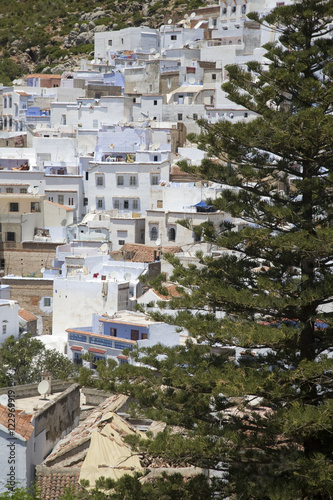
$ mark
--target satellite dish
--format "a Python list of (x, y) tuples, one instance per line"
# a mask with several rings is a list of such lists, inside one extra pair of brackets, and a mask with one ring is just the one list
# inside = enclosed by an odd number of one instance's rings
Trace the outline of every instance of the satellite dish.
[(191, 85), (195, 83), (195, 79), (193, 76), (189, 78), (189, 82)]
[(155, 150), (159, 150), (159, 149), (161, 145), (160, 143), (155, 143), (153, 146)]
[(42, 275), (45, 271), (45, 269), (43, 266), (40, 271)]
[(0, 404), (7, 407), (8, 405), (8, 395), (6, 394), (4, 394), (0, 396)]
[(167, 21), (168, 25), (171, 25), (172, 23), (172, 19), (170, 19)]
[(49, 389), (49, 382), (46, 380), (44, 380), (40, 382), (37, 389), (40, 395), (44, 395), (44, 399), (46, 399), (46, 394), (48, 393)]
[(158, 246), (162, 245), (161, 244), (161, 239), (159, 238), (155, 241), (155, 245)]
[(170, 49), (173, 48), (173, 44), (171, 44), (173, 43), (169, 44), (168, 48)]
[(155, 48), (151, 48), (150, 51), (151, 54), (153, 54), (157, 51), (156, 50)]
[(188, 18), (188, 14), (187, 13), (184, 15), (184, 19), (187, 19)]
[(193, 19), (196, 15), (195, 11), (194, 13), (193, 11), (190, 16), (190, 18), (192, 18)]
[(132, 274), (128, 272), (124, 274), (125, 281), (126, 280), (130, 280), (130, 279), (132, 275)]
[(161, 57), (159, 56), (161, 56), (159, 52), (158, 51), (155, 55), (156, 60), (157, 59)]
[(108, 247), (107, 243), (103, 243), (100, 248), (101, 252), (103, 253), (107, 253), (108, 249)]
[(63, 219), (60, 224), (61, 224), (62, 227), (65, 227), (67, 223), (66, 219)]
[(140, 150), (143, 151), (147, 148), (146, 147), (145, 144), (141, 144), (140, 146)]
[(32, 188), (30, 185), (27, 189), (27, 192), (30, 194), (34, 193), (33, 192)]
[(32, 188), (32, 194), (35, 195), (38, 193), (39, 189), (36, 185), (35, 187)]
[(133, 90), (135, 92), (137, 92), (137, 87), (134, 87)]

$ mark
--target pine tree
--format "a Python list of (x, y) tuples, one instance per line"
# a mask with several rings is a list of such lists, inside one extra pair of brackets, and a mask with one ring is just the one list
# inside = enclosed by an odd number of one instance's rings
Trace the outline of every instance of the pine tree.
[[(204, 178), (230, 186), (215, 203), (216, 207), (249, 222), (244, 230), (237, 232), (230, 222), (223, 224), (218, 235), (208, 225), (201, 229), (208, 240), (226, 250), (218, 257), (199, 255), (199, 265), (184, 266), (175, 256), (168, 256), (175, 269), (172, 278), (184, 296), (172, 300), (171, 305), (178, 310), (176, 318), (158, 317), (188, 329), (196, 343), (172, 349), (157, 346), (138, 355), (143, 363), (155, 369), (122, 369), (120, 390), (135, 396), (150, 417), (166, 421), (168, 428), (153, 440), (140, 444), (149, 452), (183, 465), (190, 464), (221, 471), (224, 479), (220, 485), (220, 498), (265, 499), (331, 499), (333, 494), (333, 451), (332, 350), (333, 242), (333, 166), (333, 84), (333, 48), (332, 29), (333, 1), (304, 0), (275, 9), (263, 19), (252, 16), (257, 22), (275, 26), (280, 40), (265, 46), (268, 64), (248, 63), (247, 68), (228, 66), (229, 81), (223, 86), (231, 100), (255, 112), (256, 118), (247, 123), (222, 120), (215, 124), (199, 121), (203, 131), (196, 139), (201, 149), (207, 151), (208, 157), (196, 171)], [(175, 425), (183, 429), (175, 434), (169, 427)]]

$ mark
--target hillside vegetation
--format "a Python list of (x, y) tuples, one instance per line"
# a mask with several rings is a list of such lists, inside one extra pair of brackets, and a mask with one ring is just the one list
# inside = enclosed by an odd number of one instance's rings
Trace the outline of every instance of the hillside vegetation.
[(94, 0), (0, 0), (0, 48), (1, 52), (0, 67), (0, 82), (6, 85), (10, 84), (12, 80), (27, 73), (53, 70), (59, 64), (71, 69), (74, 61), (84, 55), (92, 56), (93, 52), (94, 32), (99, 31), (116, 30), (131, 26), (145, 25), (150, 27), (157, 28), (171, 18), (174, 22), (180, 19), (185, 11), (204, 5), (203, 0), (190, 0), (187, 4), (182, 0), (163, 0), (149, 3), (142, 0), (103, 0), (98, 3)]

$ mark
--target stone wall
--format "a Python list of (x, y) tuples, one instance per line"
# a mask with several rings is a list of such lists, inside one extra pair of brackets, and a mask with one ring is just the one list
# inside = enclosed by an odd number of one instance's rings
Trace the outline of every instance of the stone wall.
[[(20, 307), (27, 310), (38, 317), (38, 334), (52, 334), (52, 315), (53, 307), (52, 303), (53, 293), (53, 280), (40, 278), (4, 277), (1, 281), (2, 284), (6, 284), (10, 286), (10, 299), (17, 301)], [(44, 307), (44, 297), (51, 297), (51, 305), (48, 307)]]
[[(38, 388), (39, 383), (35, 383), (33, 384), (28, 384), (16, 386), (4, 387), (0, 388), (0, 395), (6, 394), (7, 396), (9, 390), (15, 390), (15, 399), (25, 398), (37, 396), (39, 395)], [(65, 391), (74, 383), (70, 381), (52, 380), (51, 387), (51, 392), (52, 394)]]
[(3, 276), (5, 274), (10, 274), (28, 276), (34, 273), (38, 276), (41, 276), (40, 269), (52, 266), (52, 261), (56, 256), (56, 249), (58, 244), (54, 243), (32, 242), (17, 243), (11, 242), (8, 243), (0, 243), (0, 259), (4, 260), (1, 271)]

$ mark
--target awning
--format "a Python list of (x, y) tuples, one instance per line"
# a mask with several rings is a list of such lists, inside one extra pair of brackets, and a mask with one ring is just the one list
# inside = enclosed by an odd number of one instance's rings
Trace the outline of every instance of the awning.
[(75, 351), (79, 351), (83, 350), (83, 347), (77, 346), (71, 346), (70, 349)]
[(106, 352), (106, 350), (95, 348), (92, 347), (88, 349), (89, 352), (101, 354), (105, 354)]

